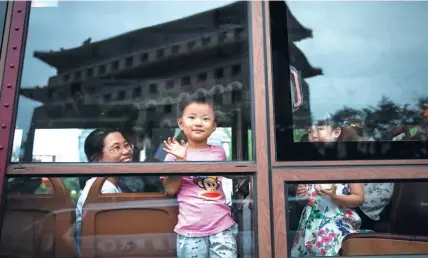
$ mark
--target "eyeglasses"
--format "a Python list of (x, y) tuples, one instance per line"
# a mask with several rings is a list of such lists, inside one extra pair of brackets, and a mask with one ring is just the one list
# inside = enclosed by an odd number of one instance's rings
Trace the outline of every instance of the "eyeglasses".
[(116, 146), (111, 149), (108, 150), (116, 153), (122, 153), (124, 150), (125, 149), (129, 151), (133, 151), (134, 147), (132, 144), (126, 143), (124, 145), (120, 146)]

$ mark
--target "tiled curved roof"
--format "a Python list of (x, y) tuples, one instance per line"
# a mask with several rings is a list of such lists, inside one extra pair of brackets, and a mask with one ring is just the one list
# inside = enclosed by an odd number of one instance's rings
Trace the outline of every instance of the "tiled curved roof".
[[(59, 70), (71, 67), (77, 67), (83, 65), (85, 61), (92, 58), (93, 60), (109, 58), (116, 56), (125, 54), (123, 50), (135, 51), (135, 49), (131, 49), (130, 45), (137, 46), (142, 49), (158, 47), (165, 39), (165, 33), (171, 33), (169, 38), (170, 42), (181, 41), (193, 36), (216, 31), (223, 22), (220, 18), (233, 16), (233, 22), (246, 23), (246, 2), (240, 1), (235, 3), (187, 17), (170, 22), (165, 23), (132, 31), (110, 38), (96, 42), (84, 44), (81, 46), (70, 49), (66, 49), (58, 51), (35, 51), (34, 56)], [(201, 28), (196, 28), (195, 24), (200, 24)]]

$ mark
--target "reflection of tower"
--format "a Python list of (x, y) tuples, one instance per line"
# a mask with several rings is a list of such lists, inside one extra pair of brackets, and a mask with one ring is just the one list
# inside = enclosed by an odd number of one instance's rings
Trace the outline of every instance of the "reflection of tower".
[[(322, 74), (322, 70), (311, 66), (303, 52), (294, 44), (304, 39), (312, 37), (312, 30), (304, 27), (293, 15), (285, 2), (270, 2), (271, 30), (271, 39), (273, 66), (273, 71), (275, 107), (275, 119), (277, 124), (286, 123), (285, 121), (292, 121), (295, 128), (304, 128), (311, 120), (311, 112), (309, 98), (310, 96), (308, 84), (306, 83), (305, 79)], [(301, 85), (303, 98), (303, 104), (298, 110), (293, 113), (291, 118), (286, 110), (290, 110), (291, 106), (291, 100), (286, 98), (289, 94), (290, 88), (288, 75), (285, 71), (289, 71), (289, 65), (291, 65), (299, 71), (303, 80)]]
[(234, 151), (236, 157), (247, 157), (245, 144), (239, 144), (236, 139), (246, 142), (248, 129), (251, 123), (249, 84), (248, 38), (247, 27), (247, 2), (238, 2), (233, 4), (170, 22), (132, 31), (97, 42), (87, 40), (80, 46), (70, 49), (62, 49), (58, 51), (36, 51), (33, 56), (57, 69), (57, 74), (49, 78), (47, 86), (21, 89), (21, 95), (43, 103), (33, 114), (24, 159), (28, 160), (31, 155), (34, 131), (39, 128), (86, 128), (115, 127), (126, 129), (125, 133), (137, 142), (136, 147), (145, 138), (150, 138), (149, 152), (153, 152), (162, 140), (172, 135), (175, 129), (178, 103), (187, 97), (196, 94), (204, 94), (209, 102), (213, 103), (227, 119), (220, 120), (219, 127), (232, 127)]
[(295, 127), (300, 128), (307, 126), (307, 124), (311, 122), (311, 118), (310, 97), (309, 87), (305, 79), (311, 77), (322, 74), (321, 69), (311, 67), (303, 53), (296, 47), (294, 43), (289, 43), (290, 55), (290, 62), (301, 74), (303, 80), (302, 81), (303, 104), (298, 110), (293, 113), (293, 122)]
[(318, 68), (313, 68), (308, 61), (306, 57), (303, 53), (294, 43), (307, 38), (312, 37), (312, 30), (306, 28), (301, 25), (292, 14), (286, 5), (287, 24), (289, 53), (289, 60), (290, 64), (296, 68), (301, 74), (303, 80), (302, 83), (303, 100), (303, 104), (293, 115), (293, 123), (295, 127), (300, 128), (304, 127), (311, 122), (311, 112), (309, 99), (310, 95), (308, 85), (305, 79), (318, 75), (322, 75), (322, 70)]

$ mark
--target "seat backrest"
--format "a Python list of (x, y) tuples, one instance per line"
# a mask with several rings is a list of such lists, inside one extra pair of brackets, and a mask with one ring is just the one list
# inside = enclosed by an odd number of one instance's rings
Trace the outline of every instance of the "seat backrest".
[[(391, 223), (391, 233), (411, 235), (426, 235), (428, 224), (428, 189), (425, 182), (412, 182), (410, 183), (402, 183), (397, 186), (397, 191), (393, 194), (397, 194), (393, 200), (395, 205), (391, 211), (392, 216)], [(407, 223), (403, 223), (404, 220)]]
[(167, 197), (165, 192), (151, 193), (133, 193), (101, 194), (101, 188), (107, 178), (97, 178), (89, 191), (88, 196), (84, 205), (82, 217), (82, 228), (80, 249), (82, 258), (121, 257), (176, 257), (176, 235), (174, 232), (174, 228), (177, 223), (178, 215), (178, 206), (175, 198)]
[(73, 228), (75, 217), (75, 211), (73, 202), (65, 186), (60, 178), (49, 178), (49, 182), (53, 189), (49, 194), (15, 194), (11, 193), (6, 196), (6, 204), (3, 221), (0, 250), (0, 257), (57, 257), (72, 258), (76, 257), (73, 247)]
[(384, 233), (354, 233), (346, 236), (343, 241), (340, 253), (341, 256), (351, 256), (368, 255), (372, 256), (379, 255), (395, 255), (428, 254), (428, 237), (418, 237), (403, 235)]

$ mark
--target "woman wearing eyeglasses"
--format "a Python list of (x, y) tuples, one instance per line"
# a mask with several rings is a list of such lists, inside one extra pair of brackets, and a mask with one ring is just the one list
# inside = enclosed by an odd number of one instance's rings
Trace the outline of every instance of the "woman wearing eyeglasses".
[[(85, 141), (84, 148), (85, 153), (89, 162), (132, 162), (133, 146), (129, 144), (121, 132), (117, 129), (96, 129), (88, 135)], [(80, 239), (83, 207), (90, 189), (97, 177), (94, 177), (87, 180), (87, 178), (81, 178), (85, 180), (79, 182), (81, 185), (85, 184), (82, 193), (78, 200), (76, 208), (76, 247), (78, 256), (80, 257)], [(119, 178), (115, 177), (108, 177), (102, 186), (101, 193), (105, 194), (108, 193), (123, 193), (119, 185)]]

